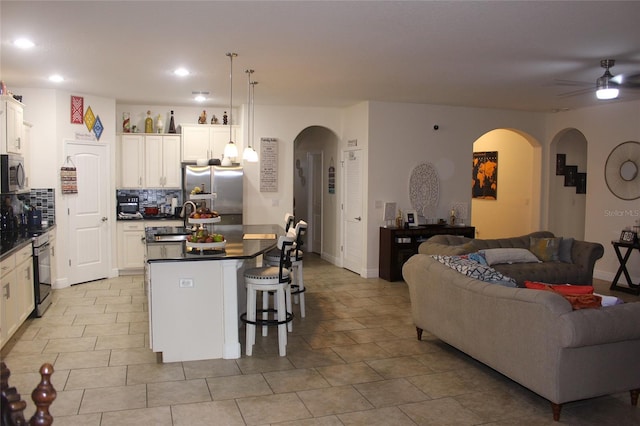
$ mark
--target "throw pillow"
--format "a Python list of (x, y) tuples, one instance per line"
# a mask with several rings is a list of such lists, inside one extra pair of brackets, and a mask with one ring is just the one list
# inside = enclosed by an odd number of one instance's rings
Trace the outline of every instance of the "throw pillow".
[(571, 254), (572, 248), (574, 242), (574, 238), (563, 238), (560, 243), (560, 246), (558, 254), (558, 260), (565, 263), (573, 263)]
[(537, 289), (542, 290), (547, 289), (551, 289), (558, 293), (565, 295), (592, 294), (594, 293), (594, 287), (586, 285), (554, 284), (549, 284), (529, 281), (525, 281), (525, 287), (531, 289)]
[(470, 253), (466, 255), (460, 257), (465, 257), (478, 263), (483, 265), (487, 265), (488, 267), (488, 264), (484, 256), (479, 252), (473, 252), (475, 253)]
[(540, 260), (544, 262), (553, 261), (558, 261), (558, 254), (560, 247), (561, 237), (553, 238), (540, 238), (530, 237), (530, 251)]
[(433, 255), (432, 257), (447, 266), (467, 276), (483, 281), (507, 286), (512, 287), (516, 287), (516, 281), (512, 278), (506, 276), (492, 268), (481, 264), (475, 261), (457, 256)]
[(538, 263), (541, 261), (530, 251), (523, 248), (494, 248), (481, 250), (480, 253), (485, 257), (486, 261), (489, 266), (496, 264), (530, 263)]

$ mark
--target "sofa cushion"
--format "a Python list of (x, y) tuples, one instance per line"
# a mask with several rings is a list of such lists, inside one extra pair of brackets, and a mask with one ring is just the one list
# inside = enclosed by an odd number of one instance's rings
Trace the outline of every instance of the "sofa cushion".
[(573, 247), (574, 238), (563, 238), (560, 243), (560, 246), (558, 254), (558, 260), (565, 263), (573, 263), (571, 252)]
[(490, 267), (469, 259), (456, 256), (436, 255), (432, 255), (432, 257), (447, 266), (459, 272), (464, 275), (483, 281), (503, 285), (509, 287), (516, 287), (516, 281), (510, 278)]
[(539, 259), (544, 262), (553, 261), (557, 261), (560, 248), (560, 244), (562, 240), (562, 237), (552, 238), (544, 238), (530, 237), (530, 246), (529, 250)]
[(485, 249), (479, 251), (484, 257), (489, 266), (496, 264), (531, 263), (541, 262), (532, 252), (524, 248), (494, 248), (492, 249)]
[(466, 243), (457, 245), (452, 245), (437, 243), (421, 244), (418, 249), (420, 254), (435, 255), (443, 255), (454, 256), (466, 254), (477, 251), (471, 242)]

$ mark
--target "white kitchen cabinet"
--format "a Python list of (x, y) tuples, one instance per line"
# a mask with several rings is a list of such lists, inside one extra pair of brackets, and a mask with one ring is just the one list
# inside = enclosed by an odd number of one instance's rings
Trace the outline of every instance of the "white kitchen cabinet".
[(24, 151), (25, 147), (24, 143), (23, 124), (24, 105), (9, 95), (1, 95), (1, 102), (2, 105), (0, 118), (3, 122), (3, 129), (0, 133), (1, 141), (0, 140), (2, 154), (10, 153), (15, 154), (24, 155)]
[(142, 188), (144, 185), (144, 157), (145, 153), (144, 144), (144, 136), (136, 134), (124, 134), (120, 136), (120, 175), (121, 177), (119, 187), (124, 188)]
[[(230, 135), (230, 130), (228, 125), (215, 125), (181, 124), (182, 138), (182, 161), (195, 161), (199, 159), (222, 159), (225, 146), (229, 141)], [(231, 128), (231, 138), (237, 144), (239, 144), (237, 130), (238, 126), (234, 125)]]
[(136, 269), (140, 269), (144, 267), (145, 241), (144, 221), (121, 221), (117, 223), (118, 270)]
[(181, 141), (180, 136), (174, 135), (146, 135), (144, 139), (145, 153), (144, 157), (145, 163), (145, 187), (150, 188), (181, 188), (181, 163), (180, 159), (181, 151)]
[(170, 243), (155, 243), (147, 245), (147, 254), (149, 258), (178, 258), (182, 256), (183, 246), (183, 242), (172, 242)]
[(18, 290), (20, 294), (18, 305), (18, 325), (22, 324), (29, 316), (33, 311), (35, 307), (34, 282), (34, 272), (32, 255), (33, 251), (31, 246), (27, 246), (16, 254), (16, 277)]
[(2, 260), (0, 264), (1, 275), (0, 314), (0, 347), (8, 341), (27, 318), (33, 310), (35, 305), (34, 294), (32, 252), (32, 246), (28, 245), (14, 254)]

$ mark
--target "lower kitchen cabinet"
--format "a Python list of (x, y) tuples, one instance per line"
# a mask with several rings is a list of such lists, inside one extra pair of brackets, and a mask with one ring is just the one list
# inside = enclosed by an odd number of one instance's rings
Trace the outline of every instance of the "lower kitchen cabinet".
[[(179, 220), (151, 220), (147, 221), (137, 220), (117, 222), (117, 248), (118, 270), (125, 271), (140, 272), (144, 266), (146, 245), (145, 236), (145, 227), (173, 226), (183, 226), (183, 222)], [(165, 250), (161, 252), (166, 256), (177, 257), (181, 254), (182, 244), (168, 243), (166, 244), (153, 244), (154, 250)]]
[(33, 311), (35, 303), (34, 296), (32, 246), (28, 245), (14, 254), (2, 260), (0, 265), (1, 275), (0, 318), (0, 348), (8, 341), (27, 318)]
[(118, 269), (122, 270), (143, 268), (144, 265), (145, 243), (144, 221), (119, 221), (117, 225)]

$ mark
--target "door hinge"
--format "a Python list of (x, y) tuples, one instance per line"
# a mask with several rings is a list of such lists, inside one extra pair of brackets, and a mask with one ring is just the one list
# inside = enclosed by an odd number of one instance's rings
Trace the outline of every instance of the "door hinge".
[(343, 252), (343, 247), (342, 244), (340, 247), (340, 251)]
[(70, 267), (71, 265), (71, 261), (69, 258), (68, 263)]
[(69, 216), (70, 214), (70, 208), (67, 208), (68, 214)]

